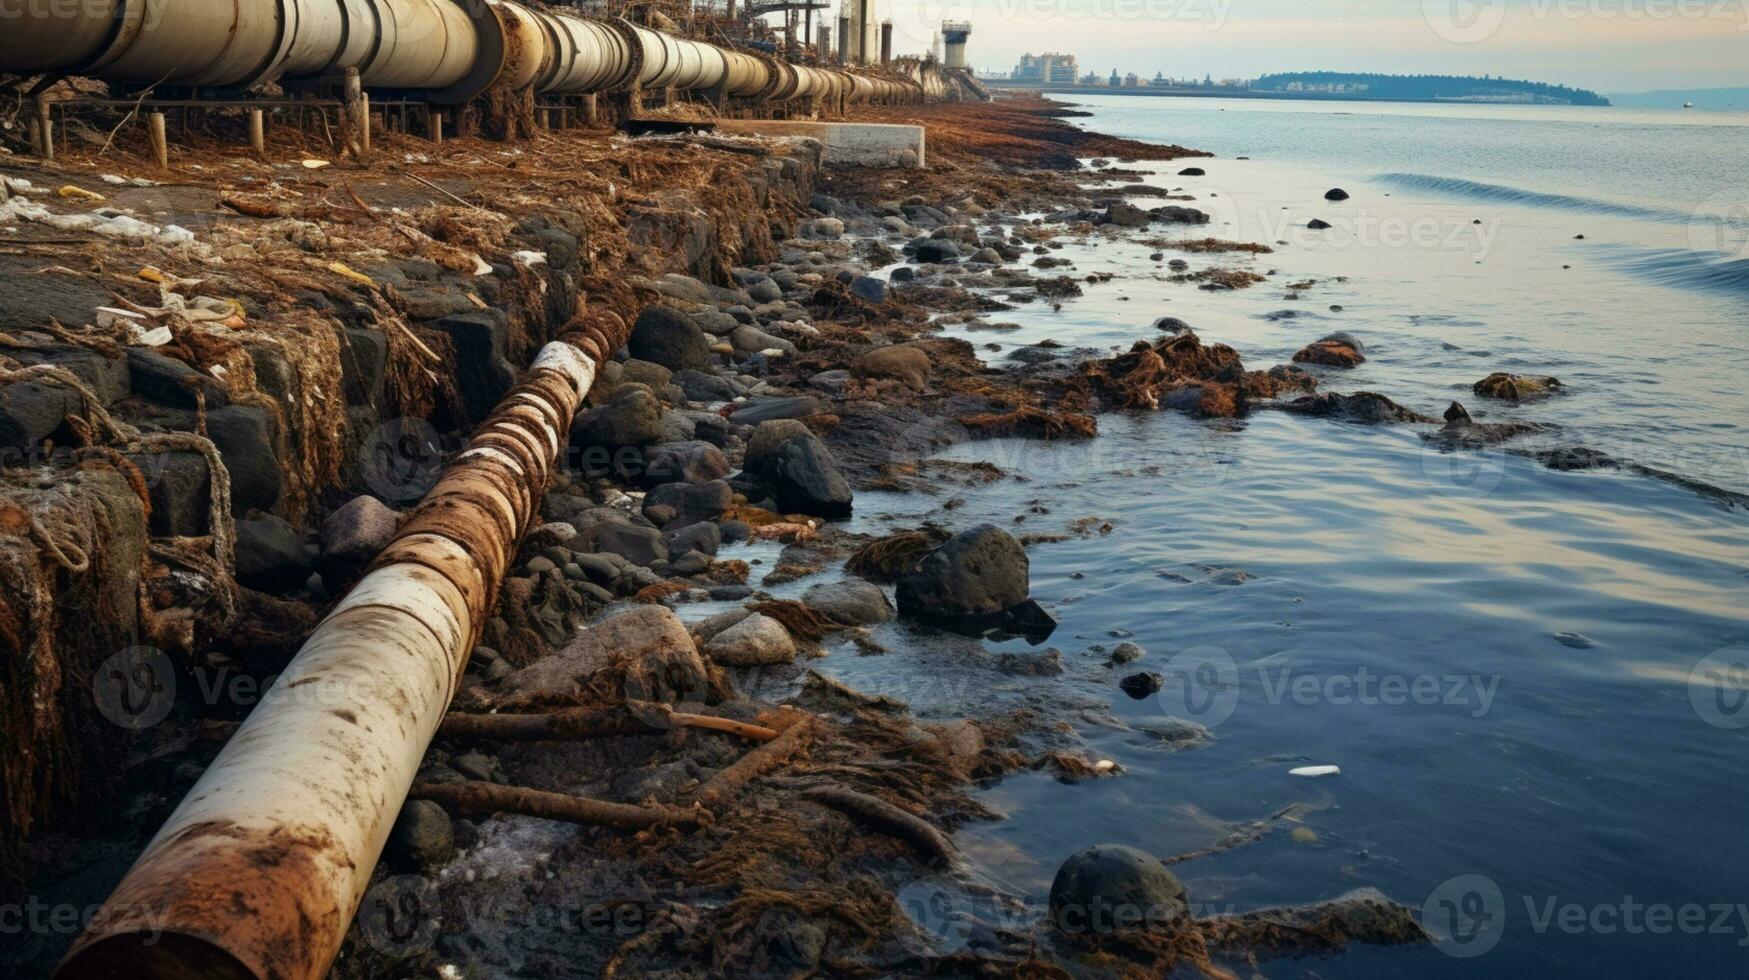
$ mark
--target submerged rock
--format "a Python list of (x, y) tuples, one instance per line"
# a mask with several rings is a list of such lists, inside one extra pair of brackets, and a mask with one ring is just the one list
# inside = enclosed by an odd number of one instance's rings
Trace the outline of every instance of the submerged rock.
[(1523, 399), (1540, 397), (1562, 391), (1565, 387), (1558, 379), (1551, 376), (1529, 376), (1497, 372), (1475, 383), (1472, 387), (1473, 392), (1479, 396), (1518, 402)]
[(1283, 410), (1294, 413), (1350, 421), (1371, 423), (1392, 422), (1430, 422), (1434, 420), (1408, 409), (1377, 393), (1363, 391), (1352, 394), (1326, 393), (1303, 397), (1277, 406)]
[(1292, 360), (1296, 363), (1313, 363), (1333, 367), (1352, 368), (1366, 361), (1363, 344), (1349, 334), (1340, 332), (1325, 337), (1303, 348), (1294, 354)]
[(1190, 914), (1185, 887), (1158, 859), (1132, 847), (1108, 844), (1092, 846), (1071, 856), (1060, 867), (1052, 883), (1049, 898), (1052, 925), (1069, 936), (1094, 936), (1121, 930), (1175, 925)]
[(1055, 620), (1030, 599), (1029, 560), (1017, 538), (992, 524), (983, 524), (961, 532), (921, 557), (914, 565), (896, 576), (899, 613), (936, 626), (976, 635), (999, 629), (1039, 641), (1056, 627)]
[(1350, 197), (1349, 193), (1340, 188), (1332, 188), (1325, 193), (1324, 199), (1328, 201), (1336, 202), (1348, 200)]
[(803, 603), (818, 612), (840, 623), (851, 625), (873, 625), (893, 619), (894, 610), (883, 590), (872, 582), (856, 579), (847, 579), (839, 582), (819, 584), (808, 589), (800, 599)]

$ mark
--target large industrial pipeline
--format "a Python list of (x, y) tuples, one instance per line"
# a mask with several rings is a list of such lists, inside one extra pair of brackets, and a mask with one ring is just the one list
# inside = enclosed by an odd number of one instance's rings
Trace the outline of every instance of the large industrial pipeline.
[(40, 0), (0, 0), (0, 73), (78, 75), (131, 86), (169, 86), (243, 90), (274, 81), (290, 83), (331, 78), (356, 69), (362, 88), (401, 92), (437, 104), (460, 104), (493, 90), (541, 95), (580, 95), (631, 89), (691, 91), (772, 102), (819, 97), (856, 103), (922, 101), (927, 82), (884, 71), (793, 65), (763, 54), (680, 37), (622, 20), (609, 21), (543, 10), (509, 0), (93, 0), (67, 5)]
[(422, 758), (453, 696), (522, 536), (539, 514), (540, 501), (575, 414), (602, 364), (626, 341), (629, 329), (614, 313), (598, 312), (573, 323), (562, 340), (549, 344), (408, 519), (365, 577), (318, 626), (277, 682), (167, 821), (56, 972), (62, 978), (309, 980), (325, 975), (341, 944)]

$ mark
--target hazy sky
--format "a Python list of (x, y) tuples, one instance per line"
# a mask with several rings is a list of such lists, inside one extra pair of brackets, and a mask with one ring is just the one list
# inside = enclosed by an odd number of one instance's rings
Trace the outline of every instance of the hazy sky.
[(1074, 53), (1084, 71), (1133, 71), (1151, 78), (1158, 69), (1174, 76), (1251, 77), (1264, 72), (1315, 69), (1505, 75), (1608, 91), (1682, 87), (1749, 86), (1749, 0), (876, 0), (875, 15), (893, 17), (897, 54), (921, 52), (942, 19), (970, 20), (974, 27), (967, 58), (976, 68), (1010, 68), (1022, 51)]

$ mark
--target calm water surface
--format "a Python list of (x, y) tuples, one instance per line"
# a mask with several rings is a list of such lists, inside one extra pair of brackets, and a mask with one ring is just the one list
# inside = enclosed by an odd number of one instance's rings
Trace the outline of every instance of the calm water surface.
[[(1244, 824), (1300, 804), (1260, 843), (1176, 866), (1198, 904), (1211, 912), (1315, 901), (1367, 887), (1426, 910), (1426, 923), (1449, 938), (1438, 949), (1356, 950), (1332, 961), (1265, 964), (1269, 976), (1453, 976), (1742, 975), (1749, 960), (1749, 674), (1730, 668), (1749, 659), (1749, 512), (1675, 482), (1621, 471), (1555, 472), (1505, 452), (1441, 454), (1409, 427), (1361, 427), (1264, 412), (1236, 424), (1158, 415), (1104, 417), (1093, 445), (990, 442), (955, 447), (951, 459), (995, 461), (1018, 478), (934, 496), (861, 494), (857, 523), (866, 529), (988, 520), (1023, 531), (1062, 532), (1073, 519), (1097, 515), (1115, 530), (1031, 548), (1034, 594), (1061, 619), (1062, 678), (1013, 677), (995, 658), (1027, 646), (945, 642), (902, 626), (886, 628), (887, 656), (838, 649), (819, 666), (853, 684), (909, 698), (926, 718), (1033, 708), (1071, 719), (1070, 744), (1122, 765), (1122, 777), (1065, 785), (1043, 774), (1009, 778), (983, 797), (1006, 818), (958, 833), (987, 876), (1040, 906), (1059, 861), (1092, 842), (1124, 842), (1164, 857), (1207, 846)], [(1332, 329), (1350, 330), (1368, 345), (1369, 363), (1325, 378), (1326, 390), (1376, 390), (1431, 414), (1458, 397), (1480, 418), (1520, 417), (1552, 424), (1547, 445), (1585, 445), (1731, 491), (1748, 491), (1749, 300), (1740, 201), (1749, 116), (1523, 108), (1305, 105), (1090, 97), (1090, 129), (1211, 149), (1217, 159), (1147, 167), (1216, 216), (1216, 236), (1282, 244), (1247, 265), (1272, 277), (1252, 290), (1214, 294), (1166, 281), (1146, 245), (1097, 241), (1063, 249), (1080, 274), (1112, 270), (1119, 277), (1054, 310), (1036, 304), (988, 316), (1019, 329), (958, 331), (1002, 365), (1010, 348), (1043, 339), (1104, 350), (1147, 336), (1154, 317), (1176, 315), (1265, 368)], [(1494, 370), (1556, 374), (1572, 393), (1516, 408), (1478, 402), (1467, 386)], [(1168, 675), (1159, 697), (1131, 701), (1114, 682), (1138, 667)], [(1099, 651), (1127, 635), (1149, 652), (1137, 667), (1111, 671)], [(1300, 764), (1339, 764), (1342, 775), (1313, 781), (1287, 775)], [(1173, 718), (1200, 724), (1207, 736), (1185, 741)], [(1337, 225), (1325, 234), (1302, 231), (1314, 215)], [(1331, 185), (1354, 195), (1340, 206), (1322, 200)], [(1316, 278), (1292, 300), (1285, 283)], [(1207, 177), (1173, 176), (1195, 162)]]

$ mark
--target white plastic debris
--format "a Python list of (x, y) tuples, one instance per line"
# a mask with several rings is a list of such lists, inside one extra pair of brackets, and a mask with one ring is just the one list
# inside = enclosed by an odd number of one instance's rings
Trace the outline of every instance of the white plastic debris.
[(1293, 776), (1310, 778), (1340, 775), (1341, 771), (1338, 765), (1315, 765), (1294, 768), (1289, 771), (1289, 775)]
[(1117, 768), (1115, 761), (1108, 759), (1101, 759), (1096, 762), (1093, 767), (1094, 771), (1101, 774), (1111, 772)]
[(547, 264), (548, 260), (547, 253), (528, 250), (513, 252), (513, 259), (519, 264), (525, 266), (533, 266), (539, 264)]

